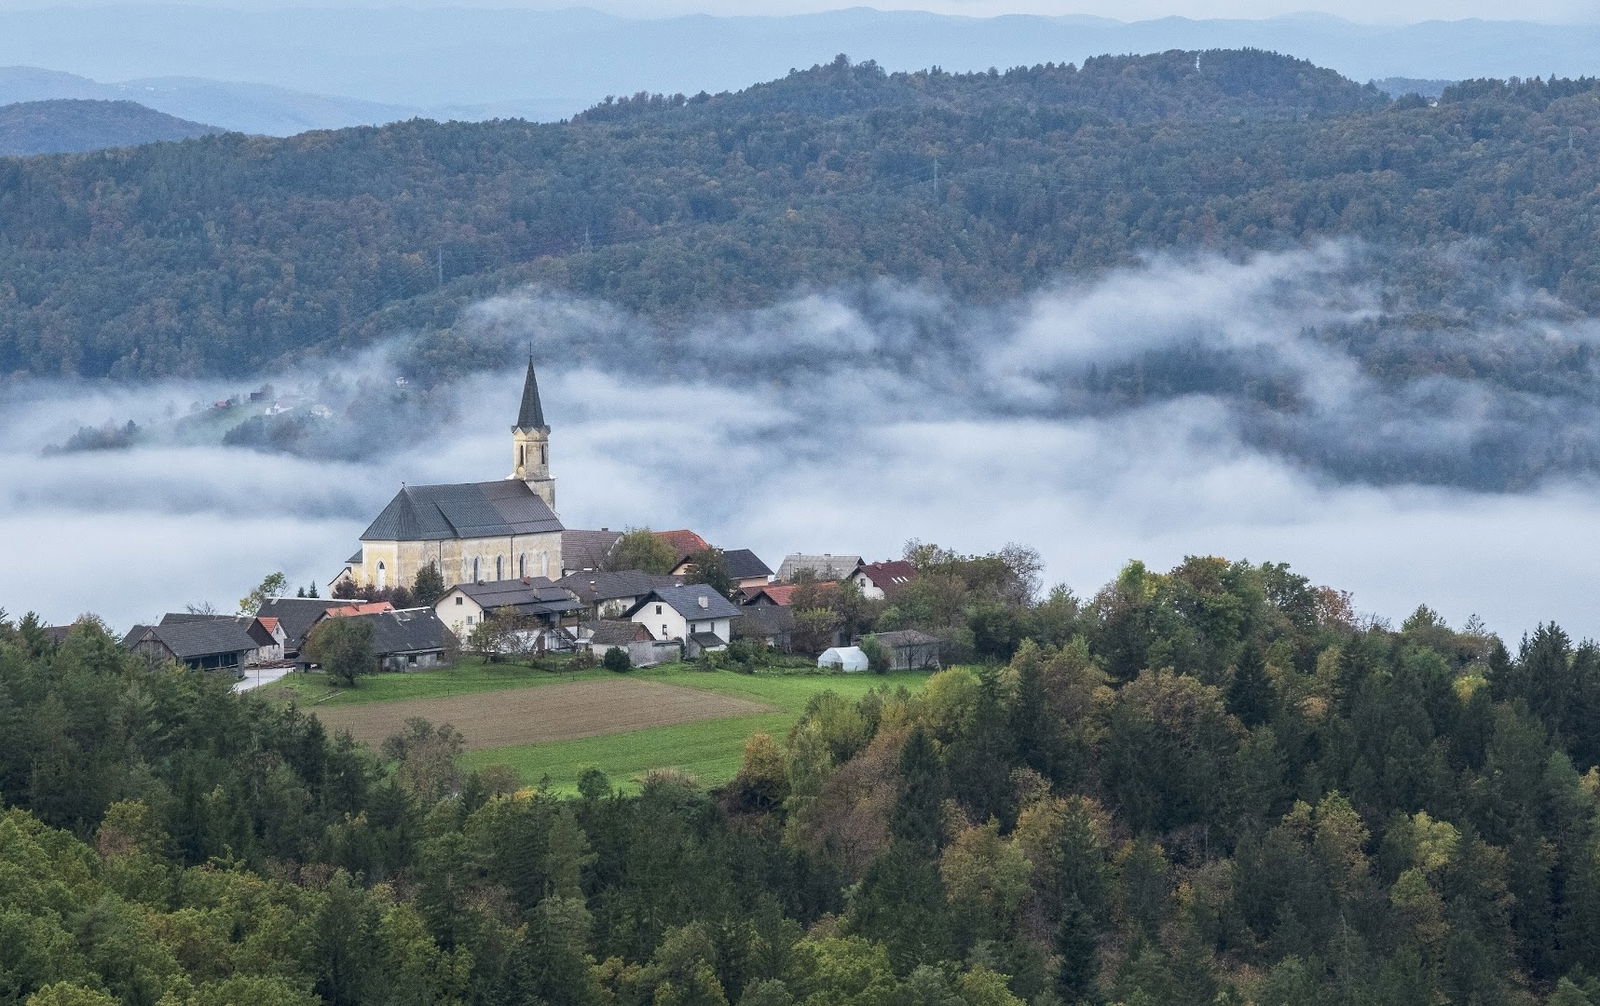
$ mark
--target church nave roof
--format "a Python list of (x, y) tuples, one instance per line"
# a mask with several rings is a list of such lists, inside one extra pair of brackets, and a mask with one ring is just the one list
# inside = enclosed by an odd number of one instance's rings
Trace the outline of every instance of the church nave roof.
[(541, 497), (520, 480), (507, 480), (473, 483), (403, 487), (360, 537), (364, 541), (406, 541), (463, 539), (530, 534), (563, 531), (560, 520)]

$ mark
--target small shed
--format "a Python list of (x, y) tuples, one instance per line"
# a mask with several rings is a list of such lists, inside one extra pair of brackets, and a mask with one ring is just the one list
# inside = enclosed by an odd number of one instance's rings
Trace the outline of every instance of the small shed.
[(818, 657), (817, 666), (821, 668), (830, 668), (847, 672), (861, 672), (869, 669), (868, 657), (861, 648), (854, 646), (833, 647), (826, 650)]
[(875, 634), (875, 638), (889, 653), (891, 670), (940, 669), (941, 639), (914, 629), (905, 629)]

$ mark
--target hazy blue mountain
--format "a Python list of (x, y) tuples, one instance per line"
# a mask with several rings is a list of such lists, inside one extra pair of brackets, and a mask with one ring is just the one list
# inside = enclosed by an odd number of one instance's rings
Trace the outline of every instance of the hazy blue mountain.
[[(130, 101), (182, 119), (213, 123), (226, 129), (248, 133), (285, 136), (309, 130), (383, 124), (425, 114), (419, 108), (314, 94), (272, 85), (222, 81), (188, 77), (154, 77), (107, 83), (74, 74), (25, 66), (0, 67), (0, 104), (68, 99)], [(488, 116), (462, 115), (462, 119)]]
[[(1395, 77), (1452, 80), (1485, 76), (1584, 75), (1600, 72), (1600, 25), (1550, 25), (1513, 21), (1434, 21), (1402, 26), (1361, 25), (1326, 15), (1297, 15), (1258, 20), (1157, 19), (1130, 23), (1099, 18), (1015, 16), (975, 18), (860, 8), (797, 16), (629, 18), (588, 10), (328, 9), (230, 10), (169, 6), (123, 6), (107, 8), (53, 8), (0, 14), (0, 61), (52, 66), (100, 79), (131, 80), (166, 75), (250, 81), (463, 117), (523, 116), (546, 119), (574, 113), (607, 94), (732, 90), (845, 52), (895, 70), (930, 66), (966, 70), (1080, 60), (1095, 54), (1258, 47), (1304, 57), (1356, 80)], [(206, 107), (175, 108), (149, 101), (153, 108), (232, 126), (237, 123)], [(346, 123), (379, 121), (394, 110), (350, 110)], [(307, 124), (326, 124), (343, 106), (303, 115)], [(262, 124), (257, 131), (284, 133), (286, 124)]]
[(181, 140), (222, 133), (222, 129), (159, 112), (134, 102), (81, 99), (53, 99), (0, 106), (0, 156), (19, 156), (54, 153), (72, 153), (164, 141)]

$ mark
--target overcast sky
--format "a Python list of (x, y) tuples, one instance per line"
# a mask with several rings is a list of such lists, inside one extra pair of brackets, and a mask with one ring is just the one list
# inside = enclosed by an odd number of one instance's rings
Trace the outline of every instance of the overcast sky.
[[(1320, 9), (1350, 20), (1380, 23), (1402, 23), (1433, 19), (1512, 19), (1553, 22), (1600, 21), (1600, 0), (1528, 0), (1510, 7), (1501, 0), (1345, 0), (1316, 7), (1301, 0), (878, 0), (870, 4), (816, 0), (598, 0), (542, 3), (511, 0), (313, 0), (289, 3), (267, 3), (262, 0), (186, 0), (192, 6), (251, 8), (294, 6), (305, 7), (520, 7), (546, 9), (587, 6), (626, 16), (653, 17), (698, 13), (721, 15), (756, 14), (789, 14), (863, 6), (902, 10), (927, 10), (947, 14), (987, 17), (1009, 14), (1090, 15), (1126, 20), (1180, 16), (1194, 18), (1260, 18)], [(33, 0), (0, 0), (0, 10), (23, 10), (59, 6), (93, 6), (141, 4), (150, 0), (101, 0), (91, 3), (51, 4)]]

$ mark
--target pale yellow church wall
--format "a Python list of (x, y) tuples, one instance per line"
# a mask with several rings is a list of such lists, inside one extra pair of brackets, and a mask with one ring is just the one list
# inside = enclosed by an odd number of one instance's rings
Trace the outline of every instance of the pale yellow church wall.
[[(525, 575), (555, 578), (560, 575), (561, 535), (558, 531), (539, 534), (437, 541), (387, 542), (364, 541), (360, 586), (411, 586), (418, 571), (431, 562), (437, 564), (446, 586), (474, 581), (473, 559), (478, 561), (476, 579), (487, 581), (496, 579), (496, 558), (501, 560), (499, 579), (512, 579)], [(381, 562), (384, 567), (381, 575), (377, 565)], [(525, 556), (525, 567), (518, 562)]]

